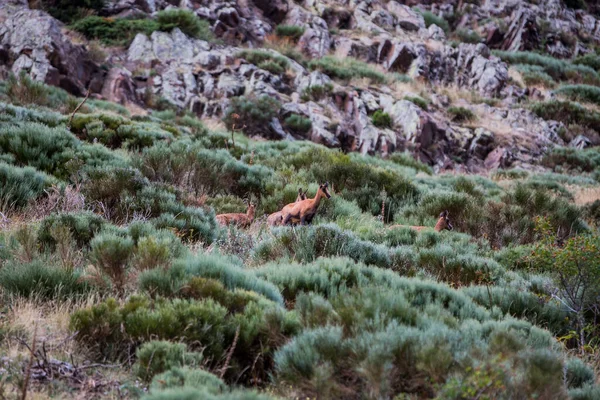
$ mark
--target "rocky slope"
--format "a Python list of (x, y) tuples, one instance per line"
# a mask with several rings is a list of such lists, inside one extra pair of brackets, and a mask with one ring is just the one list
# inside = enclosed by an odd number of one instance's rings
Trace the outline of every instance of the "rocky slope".
[[(437, 170), (456, 169), (474, 172), (513, 167), (536, 168), (541, 155), (554, 145), (567, 145), (559, 133), (567, 128), (560, 122), (541, 119), (527, 108), (527, 102), (551, 99), (555, 94), (543, 88), (523, 85), (514, 69), (492, 53), (491, 49), (515, 51), (537, 50), (558, 58), (571, 58), (589, 53), (600, 40), (600, 22), (590, 12), (568, 8), (558, 0), (545, 1), (503, 0), (390, 1), (266, 0), (124, 0), (107, 2), (99, 14), (111, 18), (146, 15), (171, 7), (187, 8), (209, 22), (217, 41), (211, 42), (190, 38), (176, 28), (170, 32), (139, 33), (127, 47), (106, 49), (110, 56), (99, 61), (91, 44), (42, 10), (32, 9), (26, 0), (9, 0), (0, 5), (0, 61), (2, 74), (28, 72), (33, 78), (61, 87), (80, 97), (89, 89), (94, 96), (125, 104), (133, 113), (146, 113), (148, 95), (162, 97), (180, 109), (188, 110), (203, 118), (221, 118), (233, 97), (268, 95), (281, 103), (277, 116), (258, 133), (268, 139), (306, 139), (346, 151), (386, 155), (395, 151), (408, 150)], [(286, 66), (283, 73), (258, 67), (241, 50), (263, 49)], [(373, 70), (366, 78), (335, 76), (335, 60), (354, 61)], [(294, 114), (310, 119), (311, 128), (303, 132), (293, 131), (282, 122)], [(277, 25), (301, 26), (301, 35), (295, 40), (282, 40), (274, 34)], [(424, 15), (444, 17), (452, 22), (452, 32), (425, 21)], [(393, 122), (389, 127), (374, 126), (372, 115), (379, 110), (389, 114)], [(474, 115), (465, 121), (448, 110), (456, 106), (469, 109)], [(456, 42), (456, 32), (480, 38), (473, 43)], [(313, 87), (326, 88), (325, 96), (306, 96)], [(592, 141), (580, 136), (571, 145), (588, 145)], [(421, 97), (425, 106), (414, 99)]]

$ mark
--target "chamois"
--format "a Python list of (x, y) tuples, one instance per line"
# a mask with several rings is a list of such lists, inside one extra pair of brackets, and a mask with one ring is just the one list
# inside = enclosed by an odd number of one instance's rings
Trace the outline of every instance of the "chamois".
[(329, 199), (331, 196), (328, 191), (328, 181), (320, 185), (314, 198), (303, 200), (299, 202), (286, 205), (282, 210), (283, 219), (282, 224), (286, 225), (289, 223), (297, 223), (299, 222), (303, 225), (309, 224), (315, 215), (319, 206), (321, 200), (324, 196)]
[(216, 221), (222, 225), (227, 226), (233, 224), (239, 227), (247, 227), (253, 222), (255, 213), (255, 205), (250, 202), (246, 213), (234, 213), (222, 214), (216, 215)]
[[(268, 219), (267, 220), (268, 225), (274, 226), (281, 225), (283, 219), (282, 212), (283, 211), (278, 211), (269, 215)], [(307, 196), (306, 195), (307, 191), (302, 192), (302, 188), (299, 188), (297, 197), (294, 203), (296, 203), (303, 200), (306, 200)]]
[[(448, 217), (449, 212), (446, 210), (439, 215), (439, 218), (433, 230), (440, 232), (445, 229), (450, 231), (453, 230), (453, 226), (450, 221)], [(418, 226), (398, 225), (394, 225), (389, 228), (404, 227), (408, 227), (418, 232), (427, 229), (431, 229), (431, 227), (423, 226)]]

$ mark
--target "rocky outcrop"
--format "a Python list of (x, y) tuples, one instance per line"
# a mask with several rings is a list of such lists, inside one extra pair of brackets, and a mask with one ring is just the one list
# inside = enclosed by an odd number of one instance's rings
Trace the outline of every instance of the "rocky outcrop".
[(98, 67), (90, 58), (84, 46), (74, 44), (62, 31), (62, 24), (44, 12), (37, 10), (31, 10), (22, 5), (8, 2), (0, 6), (0, 45), (6, 65), (17, 75), (20, 71), (26, 71), (34, 79), (62, 88), (75, 95), (83, 95), (95, 75), (99, 73)]

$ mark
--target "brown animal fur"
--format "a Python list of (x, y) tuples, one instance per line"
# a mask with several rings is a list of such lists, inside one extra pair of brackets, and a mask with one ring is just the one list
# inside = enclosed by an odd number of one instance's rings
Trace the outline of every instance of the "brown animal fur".
[(255, 213), (255, 204), (249, 204), (248, 208), (246, 213), (236, 213), (220, 214), (216, 216), (216, 221), (222, 225), (227, 226), (233, 224), (239, 227), (247, 227), (253, 222)]
[(282, 210), (283, 219), (282, 223), (283, 225), (300, 223), (303, 225), (310, 224), (318, 209), (320, 202), (323, 197), (330, 198), (331, 196), (328, 191), (328, 182), (320, 185), (314, 198), (312, 199), (307, 199), (299, 202), (286, 205)]
[[(433, 229), (436, 231), (440, 232), (445, 229), (450, 231), (454, 229), (448, 217), (448, 211), (446, 210), (440, 214), (438, 221)], [(427, 229), (431, 229), (431, 227), (425, 226), (420, 226), (398, 225), (393, 225), (389, 228), (406, 227), (413, 229), (418, 232), (420, 232)]]
[[(279, 211), (274, 213), (270, 214), (267, 220), (268, 225), (273, 226), (277, 226), (282, 224), (283, 218), (282, 211)], [(298, 196), (293, 204), (303, 200), (306, 200), (307, 196), (306, 195), (307, 191), (303, 192), (301, 188), (299, 188), (298, 192)]]

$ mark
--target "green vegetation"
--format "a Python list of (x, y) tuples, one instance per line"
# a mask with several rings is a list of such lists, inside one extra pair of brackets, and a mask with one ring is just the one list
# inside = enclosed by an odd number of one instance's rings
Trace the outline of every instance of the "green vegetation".
[(540, 66), (544, 72), (557, 81), (567, 81), (575, 83), (594, 84), (600, 83), (600, 75), (592, 68), (584, 64), (575, 64), (568, 61), (559, 59), (552, 57), (530, 52), (517, 52), (499, 51), (495, 50), (493, 54), (499, 57), (504, 61), (510, 64), (516, 65), (520, 64)]
[(426, 111), (427, 111), (429, 106), (429, 102), (421, 97), (415, 96), (405, 96), (404, 99), (413, 103), (418, 106), (422, 109)]
[(324, 85), (315, 85), (307, 87), (302, 93), (301, 97), (303, 101), (318, 101), (328, 96), (333, 90), (333, 84), (326, 84)]
[(553, 88), (556, 84), (555, 79), (545, 72), (544, 68), (540, 66), (536, 65), (518, 64), (514, 67), (520, 72), (524, 82), (527, 86), (536, 86), (540, 85), (549, 88)]
[(457, 122), (463, 122), (470, 121), (476, 118), (475, 114), (470, 110), (466, 108), (462, 107), (454, 107), (454, 106), (448, 108), (448, 112), (453, 120)]
[(577, 124), (584, 127), (600, 132), (600, 113), (586, 108), (576, 102), (556, 100), (551, 100), (551, 101), (535, 103), (531, 106), (532, 111), (540, 117), (544, 119), (560, 121), (567, 125)]
[(556, 94), (564, 96), (573, 101), (587, 102), (595, 104), (600, 105), (600, 87), (589, 85), (564, 85), (555, 91)]
[(280, 37), (284, 37), (289, 38), (295, 40), (299, 39), (303, 34), (305, 30), (304, 28), (299, 26), (293, 25), (278, 25), (275, 30), (276, 35)]
[[(600, 154), (596, 149), (555, 148), (548, 151), (541, 164), (554, 172), (499, 170), (490, 179), (477, 175), (439, 174), (407, 152), (394, 152), (385, 158), (340, 151), (302, 140), (255, 140), (250, 136), (270, 137), (269, 124), (277, 118), (286, 131), (302, 136), (311, 130), (311, 120), (286, 110), (273, 97), (232, 97), (224, 119), (229, 132), (214, 131), (190, 115), (165, 109), (134, 117), (114, 104), (91, 101), (69, 121), (69, 96), (21, 78), (9, 83), (20, 90), (2, 88), (2, 100), (19, 102), (20, 106), (0, 102), (0, 325), (1, 392), (20, 393), (31, 354), (23, 344), (30, 346), (36, 334), (40, 366), (48, 359), (84, 367), (77, 372), (83, 380), (110, 376), (116, 383), (101, 387), (107, 396), (158, 399), (378, 398), (553, 398), (594, 399), (600, 391), (596, 371), (600, 277), (598, 273), (600, 200), (579, 207), (581, 192), (598, 190)], [(321, 182), (329, 182), (331, 198), (323, 199), (310, 226), (267, 227), (265, 216), (294, 201), (300, 188), (313, 198)], [(595, 113), (571, 101), (554, 101), (531, 106), (538, 115), (594, 129)], [(248, 199), (257, 205), (255, 222), (247, 229), (217, 226), (215, 213), (244, 212)], [(52, 383), (35, 380), (28, 393), (83, 394), (83, 390), (60, 377)], [(455, 230), (438, 232), (432, 229), (442, 211), (447, 210)], [(309, 87), (304, 94), (311, 100), (324, 99), (333, 88)], [(475, 116), (469, 109), (449, 108), (454, 121), (469, 121)], [(371, 115), (373, 125), (392, 126), (391, 117), (379, 110)], [(265, 63), (262, 51), (248, 51), (244, 58)], [(39, 320), (38, 328), (30, 328), (32, 318)], [(431, 227), (419, 231), (405, 225)], [(115, 367), (109, 376), (105, 366)]]
[(67, 24), (87, 16), (92, 12), (98, 12), (105, 6), (106, 0), (41, 0), (41, 5), (49, 14)]
[(416, 11), (423, 15), (426, 27), (428, 27), (434, 24), (443, 29), (447, 34), (450, 30), (450, 25), (447, 20), (441, 17), (436, 16), (436, 15), (429, 11), (423, 11), (417, 8), (415, 8)]
[(385, 83), (389, 78), (383, 73), (378, 71), (370, 64), (351, 58), (340, 59), (330, 56), (326, 56), (319, 59), (311, 60), (308, 64), (308, 68), (311, 70), (318, 70), (323, 72), (332, 78), (336, 78), (342, 80), (349, 80), (355, 78), (359, 79), (364, 77), (374, 83)]
[(374, 113), (371, 117), (372, 122), (376, 127), (383, 128), (390, 128), (393, 126), (393, 122), (391, 116), (387, 113), (384, 112), (380, 110), (378, 110), (374, 112)]
[(73, 23), (71, 27), (76, 31), (82, 34), (89, 39), (99, 40), (107, 45), (116, 45), (125, 46), (129, 44), (138, 33), (143, 33), (149, 35), (156, 31), (162, 31), (169, 32), (178, 27), (182, 32), (192, 37), (204, 40), (212, 40), (213, 37), (208, 22), (200, 19), (191, 11), (177, 9), (161, 11), (157, 14), (156, 20), (141, 18), (107, 18), (96, 16), (88, 16)]
[(237, 53), (236, 57), (244, 59), (262, 69), (264, 69), (274, 74), (280, 75), (284, 73), (289, 65), (289, 61), (285, 58), (264, 50), (245, 50)]

